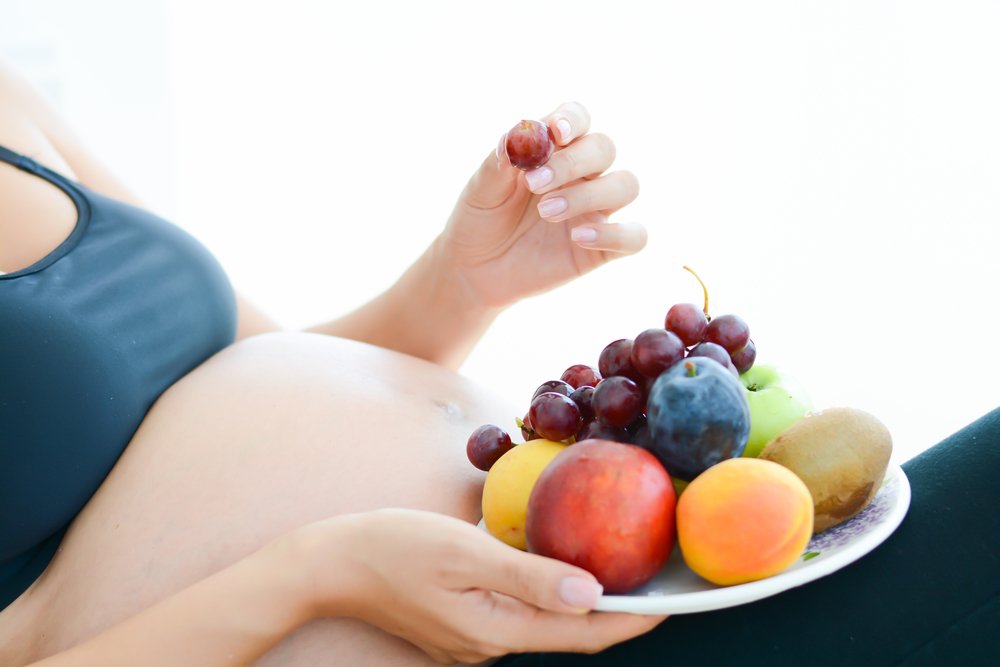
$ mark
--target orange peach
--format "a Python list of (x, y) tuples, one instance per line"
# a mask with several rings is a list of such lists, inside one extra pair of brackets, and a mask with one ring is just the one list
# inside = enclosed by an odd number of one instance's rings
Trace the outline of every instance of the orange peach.
[(716, 464), (693, 480), (678, 501), (676, 522), (679, 544), (686, 563), (697, 574), (718, 585), (732, 585), (758, 580), (780, 573), (793, 563), (802, 553), (812, 535), (813, 521), (813, 499), (804, 482), (789, 469), (769, 461), (752, 458), (734, 458)]

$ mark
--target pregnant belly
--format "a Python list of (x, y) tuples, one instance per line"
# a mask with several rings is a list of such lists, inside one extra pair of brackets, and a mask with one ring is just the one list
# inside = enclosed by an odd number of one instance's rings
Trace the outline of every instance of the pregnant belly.
[(30, 652), (46, 654), (83, 640), (244, 557), (272, 539), (309, 522), (334, 515), (391, 507), (407, 507), (434, 511), (478, 522), (484, 474), (467, 462), (464, 445), (472, 431), (483, 423), (511, 424), (516, 413), (488, 391), (449, 370), (415, 358), (355, 342), (312, 334), (270, 334), (247, 339), (221, 352), (172, 387), (153, 406), (115, 468), (73, 524), (52, 564), (35, 586), (0, 615), (0, 620), (18, 618), (25, 636), (44, 642)]

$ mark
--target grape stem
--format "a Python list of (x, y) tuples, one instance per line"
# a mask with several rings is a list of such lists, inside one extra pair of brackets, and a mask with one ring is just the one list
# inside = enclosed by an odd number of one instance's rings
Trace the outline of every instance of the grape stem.
[[(526, 426), (523, 421), (519, 417), (515, 417), (515, 422), (519, 429), (528, 433), (529, 437), (534, 437), (535, 433), (534, 429)], [(518, 443), (514, 443), (515, 445)]]
[(698, 281), (701, 285), (703, 289), (704, 295), (704, 306), (703, 311), (708, 321), (712, 321), (708, 311), (709, 307), (709, 300), (708, 295), (707, 288), (696, 272), (687, 266), (683, 266), (683, 268), (691, 273)]
[(690, 361), (687, 361), (684, 366), (688, 371), (686, 375), (689, 377), (695, 377), (697, 374), (697, 369), (694, 363)]

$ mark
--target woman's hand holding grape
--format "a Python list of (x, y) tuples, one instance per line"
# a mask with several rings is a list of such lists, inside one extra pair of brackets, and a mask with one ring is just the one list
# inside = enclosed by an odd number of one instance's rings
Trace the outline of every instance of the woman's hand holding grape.
[(629, 171), (604, 172), (612, 165), (616, 153), (613, 141), (602, 133), (588, 134), (591, 116), (579, 103), (566, 103), (542, 120), (550, 126), (558, 148), (544, 166), (524, 173), (511, 165), (502, 148), (488, 156), (465, 188), (438, 242), (441, 254), (455, 279), (463, 282), (480, 306), (500, 310), (523, 298), (549, 290), (582, 275), (614, 258), (639, 252), (646, 243), (646, 230), (637, 223), (609, 224), (608, 217), (635, 199), (639, 191), (638, 179)]

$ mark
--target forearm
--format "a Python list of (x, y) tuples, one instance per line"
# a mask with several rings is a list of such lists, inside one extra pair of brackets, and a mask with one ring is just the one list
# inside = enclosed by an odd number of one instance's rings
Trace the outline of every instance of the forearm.
[(448, 264), (441, 256), (442, 252), (439, 239), (413, 264), (391, 288), (363, 306), (341, 318), (309, 329), (314, 332), (357, 340), (419, 357), (456, 370), (501, 311), (485, 307), (478, 303), (462, 276), (445, 268)]
[(99, 665), (169, 665), (173, 667), (188, 665), (249, 665), (296, 628), (309, 620), (308, 609), (302, 598), (303, 587), (287, 540), (278, 540), (239, 562), (151, 607), (105, 632), (69, 650), (50, 657), (36, 664), (44, 667)]

